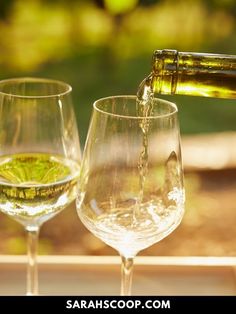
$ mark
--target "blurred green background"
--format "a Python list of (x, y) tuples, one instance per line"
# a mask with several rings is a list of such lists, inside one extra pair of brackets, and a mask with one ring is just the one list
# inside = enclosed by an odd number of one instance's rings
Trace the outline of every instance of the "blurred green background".
[[(0, 0), (0, 79), (22, 76), (33, 76), (54, 78), (66, 81), (73, 86), (73, 96), (81, 139), (83, 146), (86, 134), (93, 101), (101, 97), (118, 94), (135, 94), (140, 81), (150, 72), (152, 52), (156, 49), (170, 48), (182, 51), (191, 51), (236, 54), (236, 6), (234, 0), (125, 0)], [(182, 133), (192, 133), (231, 130), (236, 130), (236, 106), (232, 105), (235, 101), (190, 97), (168, 97), (179, 105), (181, 126)]]
[[(85, 140), (93, 102), (100, 97), (121, 94), (135, 94), (139, 84), (150, 72), (152, 54), (155, 49), (176, 49), (182, 51), (191, 51), (236, 54), (236, 5), (234, 0), (59, 0), (0, 0), (0, 79), (23, 76), (47, 77), (62, 80), (72, 85), (74, 102), (82, 146)], [(187, 212), (181, 227), (166, 239), (145, 251), (144, 254), (181, 255), (235, 255), (236, 249), (233, 243), (236, 236), (235, 223), (234, 193), (236, 186), (236, 177), (223, 172), (218, 176), (207, 174), (200, 175), (193, 173), (186, 174)], [(51, 254), (117, 254), (87, 231), (80, 223), (73, 205), (43, 226), (40, 238), (40, 253)], [(167, 99), (177, 102), (182, 135), (225, 131), (236, 131), (236, 105), (234, 100), (214, 99), (197, 97), (171, 96)], [(25, 253), (25, 234), (22, 226), (4, 215), (0, 213), (0, 230), (1, 236), (0, 253), (17, 254)], [(222, 224), (222, 208), (224, 212), (224, 224)], [(197, 233), (198, 237), (192, 236)]]

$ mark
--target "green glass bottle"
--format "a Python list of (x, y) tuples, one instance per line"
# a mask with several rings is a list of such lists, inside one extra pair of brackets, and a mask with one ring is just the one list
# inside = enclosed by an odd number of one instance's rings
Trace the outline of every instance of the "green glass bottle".
[(227, 98), (231, 99), (236, 98), (236, 56), (231, 55), (219, 54), (196, 53), (188, 52), (179, 52), (176, 50), (156, 50), (153, 55), (152, 71), (150, 75), (140, 84), (139, 95), (144, 95), (146, 91), (150, 90), (154, 93), (165, 94), (176, 94), (202, 96), (208, 97)]

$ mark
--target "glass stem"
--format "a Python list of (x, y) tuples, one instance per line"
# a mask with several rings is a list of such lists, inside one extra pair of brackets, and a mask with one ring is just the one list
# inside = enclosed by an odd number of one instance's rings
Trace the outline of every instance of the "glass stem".
[(37, 253), (38, 241), (39, 229), (40, 228), (36, 227), (33, 229), (26, 229), (27, 231), (28, 248), (27, 246), (28, 253), (28, 257), (27, 276), (27, 295), (38, 295), (38, 279), (37, 258)]
[(126, 258), (128, 257), (121, 256), (122, 261), (121, 266), (121, 296), (130, 296), (131, 294), (132, 277), (133, 273), (133, 264), (134, 258), (132, 257)]

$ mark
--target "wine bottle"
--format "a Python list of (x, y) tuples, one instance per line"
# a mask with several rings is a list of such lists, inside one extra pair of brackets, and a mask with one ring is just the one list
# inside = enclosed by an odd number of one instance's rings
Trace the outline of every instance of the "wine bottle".
[(156, 50), (153, 55), (152, 70), (151, 74), (141, 83), (138, 94), (143, 97), (145, 90), (151, 89), (153, 93), (166, 94), (177, 94), (198, 96), (224, 98), (232, 99), (236, 98), (236, 56), (232, 55), (184, 52), (179, 52), (176, 50)]

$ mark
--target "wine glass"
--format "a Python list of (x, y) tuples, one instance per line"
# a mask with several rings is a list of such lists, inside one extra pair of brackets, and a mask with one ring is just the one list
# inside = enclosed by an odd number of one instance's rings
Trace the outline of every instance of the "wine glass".
[(43, 223), (53, 217), (75, 199), (77, 192), (77, 184), (80, 166), (80, 148), (75, 117), (71, 100), (71, 86), (62, 82), (48, 79), (34, 78), (18, 78), (0, 81), (0, 203), (0, 210), (23, 225), (28, 235), (27, 295), (38, 295), (38, 280), (36, 256), (39, 229)]
[(152, 100), (152, 109), (150, 115), (145, 117), (137, 115), (137, 109), (136, 96), (116, 96), (100, 99), (95, 102), (81, 166), (79, 191), (76, 203), (78, 214), (82, 222), (93, 234), (118, 251), (122, 260), (121, 275), (121, 295), (131, 295), (133, 260), (137, 253), (159, 241), (168, 235), (180, 224), (184, 211), (184, 198), (183, 175), (181, 160), (180, 139), (176, 104), (156, 98)]

